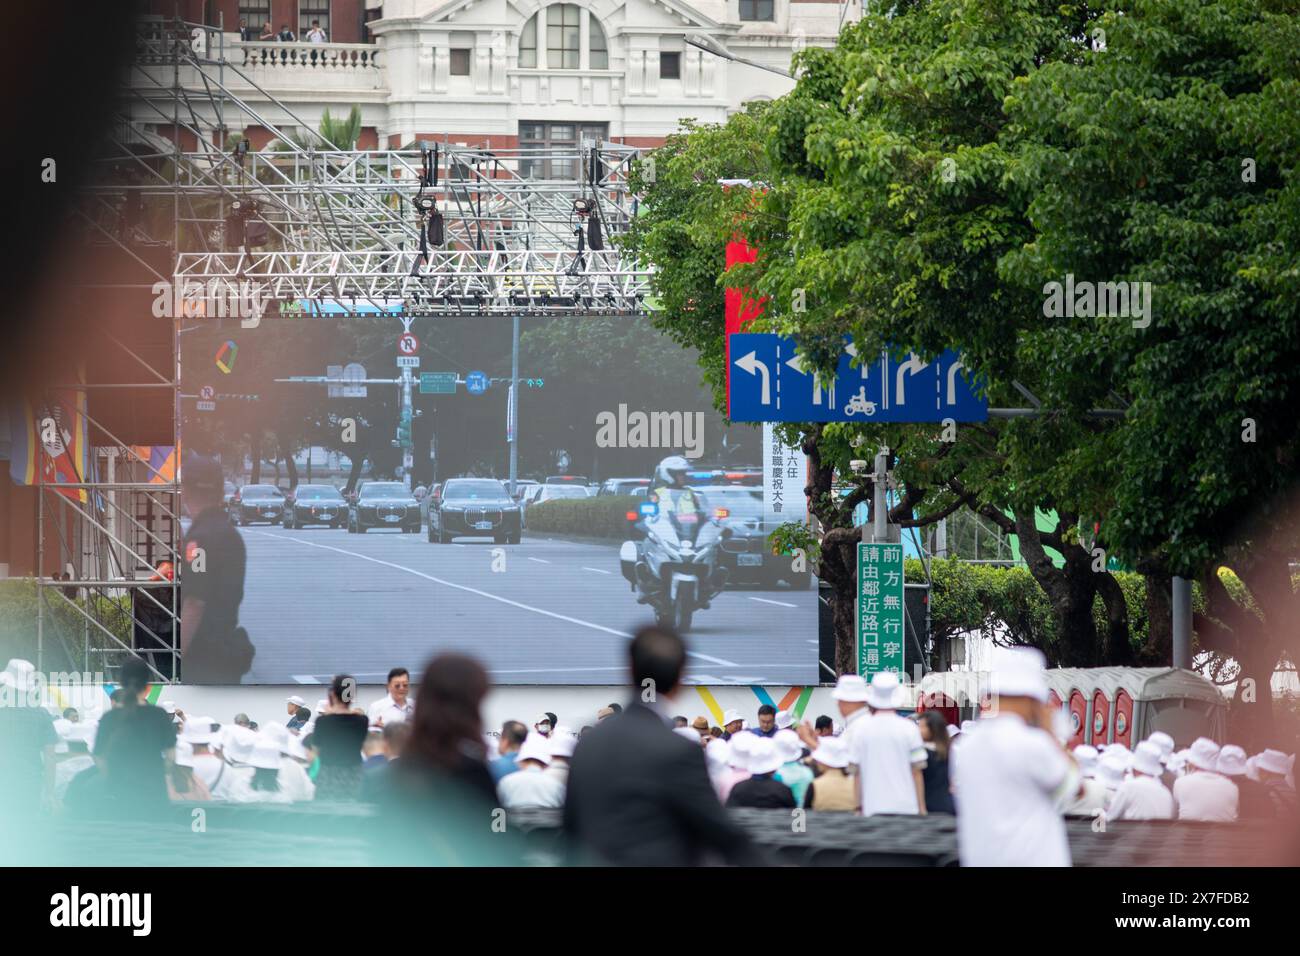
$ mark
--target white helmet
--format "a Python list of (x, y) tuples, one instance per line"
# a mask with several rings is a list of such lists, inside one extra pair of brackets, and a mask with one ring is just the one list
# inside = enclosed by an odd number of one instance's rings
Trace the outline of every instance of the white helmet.
[(669, 456), (661, 461), (657, 467), (655, 473), (656, 484), (674, 486), (680, 483), (684, 484), (685, 475), (690, 466), (686, 459), (681, 456)]

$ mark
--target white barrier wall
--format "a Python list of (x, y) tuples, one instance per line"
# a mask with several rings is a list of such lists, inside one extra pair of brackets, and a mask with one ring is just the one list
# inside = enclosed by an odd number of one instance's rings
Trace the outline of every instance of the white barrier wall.
[[(560, 686), (502, 687), (491, 690), (484, 707), (485, 729), (496, 732), (506, 719), (519, 719), (530, 725), (545, 711), (556, 713), (559, 722), (578, 730), (585, 724), (594, 724), (596, 711), (613, 701), (624, 705), (634, 696), (627, 686)], [(797, 717), (811, 721), (823, 713), (840, 720), (836, 703), (830, 696), (831, 687), (729, 686), (685, 686), (675, 695), (672, 710), (690, 719), (701, 715), (720, 726), (724, 711), (735, 708), (751, 724), (755, 722), (758, 708), (768, 702), (781, 709), (790, 709)], [(302, 697), (313, 711), (327, 689), (320, 685), (198, 686), (174, 685), (152, 688), (150, 696), (157, 704), (169, 699), (188, 714), (210, 716), (220, 722), (228, 722), (238, 713), (245, 713), (257, 723), (287, 720), (285, 701), (290, 694)], [(92, 719), (108, 708), (113, 684), (51, 687), (45, 694), (49, 706), (77, 706), (85, 719)], [(363, 685), (359, 695), (362, 707), (385, 696), (383, 686)]]

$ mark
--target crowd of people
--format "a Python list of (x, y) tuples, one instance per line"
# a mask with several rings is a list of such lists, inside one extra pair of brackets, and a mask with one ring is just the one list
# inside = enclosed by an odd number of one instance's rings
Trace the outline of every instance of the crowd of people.
[[(1271, 748), (1250, 756), (1242, 748), (1201, 737), (1179, 751), (1172, 736), (1158, 731), (1131, 749), (1121, 744), (1067, 748), (1059, 714), (1049, 705), (1043, 655), (1028, 649), (1002, 650), (993, 670), (995, 708), (956, 727), (932, 710), (904, 717), (899, 711), (905, 697), (896, 674), (842, 675), (831, 694), (840, 713), (803, 722), (769, 704), (758, 708), (753, 724), (733, 709), (718, 722), (678, 713), (677, 702), (686, 651), (682, 638), (662, 628), (646, 628), (631, 642), (630, 663), (635, 686), (657, 688), (651, 699), (607, 706), (576, 728), (549, 711), (485, 734), (480, 714), (490, 683), (481, 665), (464, 655), (442, 654), (427, 664), (415, 699), (407, 669), (392, 669), (383, 696), (363, 708), (355, 679), (339, 674), (313, 709), (298, 695), (286, 699), (282, 718), (260, 722), (239, 713), (228, 721), (148, 702), (149, 670), (138, 658), (125, 661), (110, 709), (96, 722), (67, 707), (57, 718), (42, 707), (3, 708), (3, 773), (22, 807), (75, 817), (152, 813), (164, 802), (285, 803), (362, 800), (410, 820), (450, 800), (471, 820), (484, 809), (561, 808), (576, 853), (612, 863), (686, 863), (711, 854), (733, 862), (756, 862), (757, 854), (724, 810), (735, 807), (873, 814), (956, 814), (961, 859), (968, 864), (1069, 865), (1070, 857), (1063, 819), (1070, 815), (1117, 820), (1295, 820), (1294, 756)], [(31, 664), (11, 660), (0, 681), (20, 693), (32, 682)]]

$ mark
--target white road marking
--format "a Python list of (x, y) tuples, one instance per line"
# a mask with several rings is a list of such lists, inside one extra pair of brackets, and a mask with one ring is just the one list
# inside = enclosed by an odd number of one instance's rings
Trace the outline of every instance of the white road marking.
[(797, 608), (798, 605), (786, 602), (772, 600), (754, 597), (750, 596), (749, 599), (753, 601), (791, 608)]
[(312, 675), (290, 675), (293, 681), (299, 684), (321, 684), (323, 682)]
[(528, 560), (540, 563), (548, 564), (553, 563), (548, 560), (529, 556)]
[(612, 573), (610, 571), (583, 566), (581, 569), (591, 571), (597, 573), (608, 575)]
[[(535, 607), (465, 585), (453, 582), (395, 563), (338, 547), (311, 542), (288, 536), (250, 530), (249, 533), (291, 541), (306, 546), (343, 554), (408, 573), (445, 586), (476, 595), (521, 609), (595, 630), (630, 639), (631, 634), (591, 622)], [(727, 667), (735, 667), (740, 665), (694, 651), (688, 651), (688, 656)], [(529, 558), (544, 563), (550, 563), (541, 559)]]

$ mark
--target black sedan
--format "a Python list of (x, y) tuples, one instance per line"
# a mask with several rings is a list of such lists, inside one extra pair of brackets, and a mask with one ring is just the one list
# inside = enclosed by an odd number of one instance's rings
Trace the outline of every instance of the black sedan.
[(349, 533), (364, 533), (372, 528), (400, 528), (402, 532), (417, 533), (421, 530), (422, 522), (419, 504), (410, 490), (402, 482), (368, 481), (361, 485), (350, 508), (348, 527)]
[(292, 529), (314, 524), (326, 525), (332, 528), (342, 528), (347, 524), (349, 510), (347, 502), (337, 488), (331, 485), (317, 484), (299, 484), (285, 500), (282, 523), (285, 528)]
[(775, 515), (765, 518), (762, 489), (742, 486), (711, 486), (699, 488), (713, 514), (723, 527), (731, 530), (732, 535), (719, 543), (718, 566), (728, 568), (728, 584), (751, 584), (771, 588), (780, 580), (796, 590), (806, 589), (812, 583), (809, 570), (795, 572), (792, 567), (793, 555), (774, 554), (767, 538), (781, 518)]
[(271, 524), (279, 523), (282, 519), (285, 496), (283, 491), (274, 485), (264, 484), (250, 484), (241, 486), (231, 499), (229, 507), (232, 520), (241, 526), (259, 522)]
[(503, 482), (493, 479), (451, 479), (444, 484), (437, 499), (430, 502), (428, 540), (432, 543), (446, 543), (459, 536), (490, 536), (498, 543), (518, 544), (521, 539), (521, 513), (519, 504), (512, 498)]

